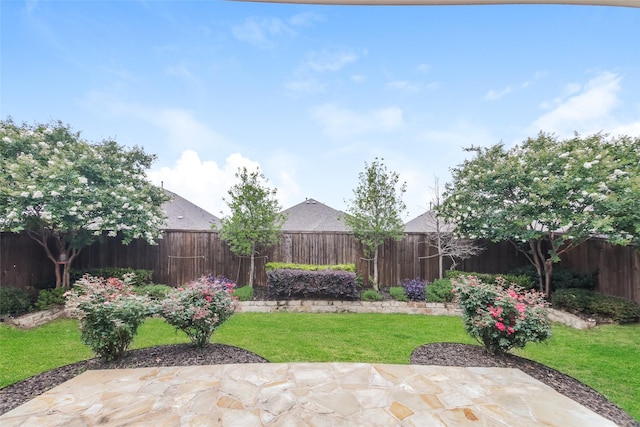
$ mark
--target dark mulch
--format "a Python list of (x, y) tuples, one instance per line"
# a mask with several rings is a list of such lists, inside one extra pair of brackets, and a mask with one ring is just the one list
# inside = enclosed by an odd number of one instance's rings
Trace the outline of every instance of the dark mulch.
[[(201, 350), (187, 344), (178, 344), (130, 350), (121, 361), (108, 362), (92, 359), (54, 369), (0, 389), (0, 415), (89, 369), (109, 369), (172, 366), (206, 365), (240, 363), (269, 363), (265, 359), (253, 353), (236, 347), (220, 344), (212, 344)], [(636, 427), (640, 425), (621, 409), (594, 390), (573, 378), (530, 360), (511, 355), (501, 356), (491, 356), (481, 347), (462, 344), (446, 343), (437, 343), (420, 346), (411, 354), (410, 364), (473, 367), (509, 367), (519, 369), (623, 427), (631, 426)]]

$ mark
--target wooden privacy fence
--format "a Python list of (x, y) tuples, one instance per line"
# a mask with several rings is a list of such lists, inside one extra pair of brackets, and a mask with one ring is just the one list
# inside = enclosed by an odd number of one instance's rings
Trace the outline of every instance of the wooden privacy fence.
[[(154, 283), (181, 285), (204, 274), (224, 275), (242, 285), (249, 280), (249, 259), (235, 256), (214, 231), (202, 231), (167, 230), (158, 245), (150, 245), (143, 241), (135, 241), (125, 247), (117, 238), (106, 238), (83, 250), (74, 263), (74, 268), (125, 267), (154, 270)], [(343, 232), (284, 232), (279, 244), (262, 251), (256, 261), (255, 285), (266, 285), (267, 278), (264, 266), (267, 261), (310, 264), (331, 264), (354, 263), (367, 284), (374, 267), (365, 257), (361, 245), (352, 234)], [(582, 272), (599, 272), (599, 291), (605, 294), (621, 296), (640, 303), (640, 254), (631, 247), (614, 246), (601, 240), (591, 240), (569, 252), (559, 265)], [(0, 286), (12, 286), (31, 290), (48, 287), (55, 283), (53, 265), (46, 257), (42, 249), (25, 234), (0, 233)], [(381, 285), (397, 285), (404, 279), (417, 277), (430, 281), (438, 278), (438, 260), (434, 249), (425, 244), (425, 233), (407, 233), (401, 242), (388, 241), (379, 250), (379, 275)], [(528, 261), (507, 242), (496, 243), (481, 242), (487, 249), (480, 255), (460, 262), (455, 269), (485, 273), (502, 273), (520, 266), (528, 265)], [(445, 269), (449, 268), (451, 262), (445, 258)]]

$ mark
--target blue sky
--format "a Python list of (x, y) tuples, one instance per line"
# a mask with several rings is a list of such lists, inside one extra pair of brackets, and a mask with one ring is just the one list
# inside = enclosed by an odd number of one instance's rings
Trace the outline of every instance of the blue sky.
[(139, 145), (158, 156), (149, 178), (219, 216), (227, 211), (223, 200), (239, 166), (260, 167), (285, 209), (310, 198), (345, 211), (366, 162), (379, 158), (407, 184), (405, 219), (412, 219), (428, 208), (435, 176), (443, 183), (451, 179), (450, 170), (469, 156), (462, 147), (500, 143), (512, 145), (545, 130), (563, 136), (601, 132), (640, 136), (640, 9), (594, 6), (533, 5), (485, 6), (333, 6), (207, 1), (1, 1), (0, 117), (30, 123), (63, 120), (90, 142), (112, 137), (125, 146)]

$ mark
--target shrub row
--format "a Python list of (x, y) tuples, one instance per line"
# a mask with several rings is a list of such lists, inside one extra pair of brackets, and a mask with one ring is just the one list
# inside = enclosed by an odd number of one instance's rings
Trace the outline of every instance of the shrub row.
[(162, 299), (155, 301), (145, 295), (141, 296), (133, 292), (133, 287), (117, 278), (105, 278), (86, 275), (75, 283), (72, 289), (66, 293), (66, 307), (70, 314), (79, 320), (82, 342), (92, 348), (97, 357), (107, 360), (115, 360), (123, 356), (145, 318), (154, 315), (159, 315), (178, 330), (185, 332), (195, 346), (202, 347), (208, 344), (211, 335), (218, 326), (232, 315), (236, 306), (236, 301), (232, 294), (235, 284), (224, 277), (204, 276), (184, 286), (169, 291)]
[(328, 270), (343, 271), (355, 273), (356, 269), (355, 264), (347, 264), (325, 265), (303, 264), (286, 263), (276, 262), (270, 262), (265, 264), (265, 268), (267, 272), (280, 269), (297, 270), (313, 271)]
[(535, 280), (530, 276), (526, 274), (514, 275), (516, 274), (494, 274), (484, 273), (468, 272), (453, 270), (449, 270), (445, 272), (445, 277), (451, 279), (455, 279), (461, 275), (464, 276), (473, 276), (485, 283), (496, 283), (496, 278), (501, 277), (506, 280), (510, 284), (515, 284), (524, 289), (531, 289), (537, 286), (537, 279)]
[(637, 321), (640, 317), (640, 305), (620, 297), (608, 296), (602, 295), (590, 290), (575, 288), (561, 289), (554, 292), (551, 298), (553, 307), (559, 309), (574, 313), (582, 313), (607, 318), (619, 323), (632, 323)]
[(124, 281), (133, 286), (144, 286), (152, 283), (153, 270), (113, 267), (106, 267), (104, 268), (80, 269), (71, 269), (70, 275), (71, 283), (74, 283), (82, 278), (86, 274), (94, 277), (113, 278), (117, 278)]
[(281, 299), (304, 298), (310, 298), (317, 299), (322, 298), (333, 299), (356, 300), (359, 296), (355, 273), (351, 272), (327, 270), (310, 271), (287, 269), (270, 270), (267, 274), (267, 292), (270, 298)]
[[(597, 273), (580, 273), (570, 269), (559, 267), (554, 267), (552, 275), (552, 290), (572, 288), (577, 288), (595, 290), (597, 283)], [(530, 277), (533, 283), (538, 284), (538, 275), (533, 265), (528, 266), (522, 267), (510, 271), (511, 275), (525, 275)]]

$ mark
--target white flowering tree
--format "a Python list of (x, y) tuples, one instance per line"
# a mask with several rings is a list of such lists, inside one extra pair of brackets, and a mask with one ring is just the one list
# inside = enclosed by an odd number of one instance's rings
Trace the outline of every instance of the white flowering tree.
[(406, 208), (402, 198), (406, 190), (406, 183), (399, 184), (399, 175), (395, 172), (389, 172), (381, 159), (376, 158), (370, 165), (365, 162), (365, 170), (359, 174), (359, 185), (353, 191), (355, 198), (348, 202), (347, 215), (344, 216), (345, 225), (363, 245), (366, 257), (373, 257), (374, 271), (373, 284), (374, 290), (379, 291), (378, 262), (379, 247), (388, 239), (401, 240), (404, 236), (405, 225), (401, 218)]
[(559, 261), (561, 255), (593, 236), (601, 236), (616, 244), (638, 244), (640, 233), (640, 138), (621, 137), (610, 138), (603, 134), (559, 140), (555, 135), (540, 133), (535, 139), (531, 138), (508, 150), (501, 145), (484, 148), (469, 148), (476, 156), (452, 170), (453, 181), (446, 185), (445, 200), (439, 211), (448, 222), (456, 224), (456, 232), (473, 239), (482, 238), (497, 241), (510, 240), (534, 265), (540, 279), (539, 285), (549, 296), (553, 264)]
[(61, 122), (19, 126), (9, 119), (0, 123), (0, 229), (13, 232), (24, 232), (41, 246), (55, 267), (56, 287), (69, 288), (70, 267), (82, 249), (106, 233), (110, 238), (120, 234), (127, 245), (132, 239), (142, 238), (153, 244), (160, 236), (164, 215), (160, 205), (168, 199), (164, 192), (150, 183), (144, 174), (155, 158), (137, 147), (127, 149), (110, 140), (95, 144), (88, 143)]

